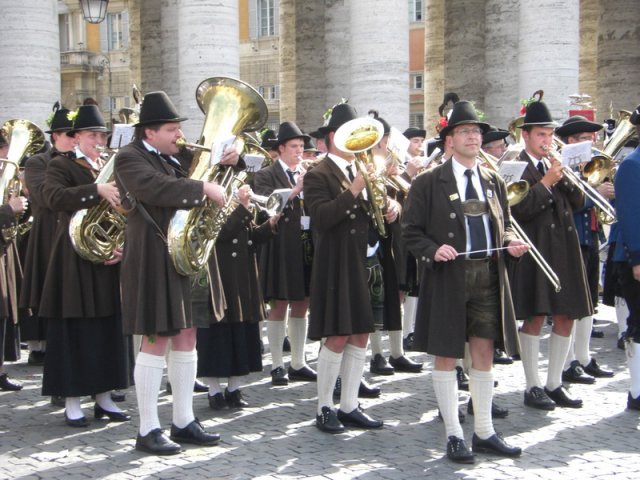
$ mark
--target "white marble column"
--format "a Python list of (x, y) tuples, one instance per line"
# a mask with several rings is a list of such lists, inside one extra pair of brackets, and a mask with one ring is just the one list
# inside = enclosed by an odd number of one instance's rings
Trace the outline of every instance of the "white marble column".
[(238, 4), (236, 0), (220, 0), (216, 2), (205, 0), (178, 0), (177, 9), (179, 88), (179, 112), (190, 119), (182, 125), (185, 136), (192, 141), (197, 139), (202, 129), (204, 117), (196, 103), (195, 96), (196, 87), (207, 78), (217, 76), (229, 76), (237, 78), (239, 74), (239, 23)]
[(179, 64), (178, 60), (179, 56), (178, 19), (178, 0), (162, 0), (160, 25), (161, 35), (161, 50), (159, 59), (161, 64), (161, 78), (157, 79), (160, 85), (160, 89), (165, 91), (176, 105), (180, 105), (180, 83)]
[(350, 13), (349, 0), (326, 0), (324, 21), (325, 29), (324, 43), (325, 57), (325, 73), (326, 83), (323, 101), (325, 105), (324, 111), (339, 102), (341, 98), (351, 99), (351, 86), (350, 81), (352, 64), (351, 59), (350, 26), (349, 17)]
[(56, 0), (24, 0), (19, 2), (3, 2), (0, 14), (0, 57), (2, 64), (0, 71), (0, 122), (15, 118), (26, 119), (35, 123), (45, 131), (45, 121), (51, 112), (52, 105), (59, 100), (61, 95), (59, 33), (57, 4)]
[(350, 5), (351, 73), (351, 101), (358, 113), (364, 115), (370, 109), (376, 109), (389, 124), (403, 130), (409, 125), (409, 80), (408, 1), (368, 0), (351, 0)]
[(538, 89), (544, 90), (544, 100), (556, 120), (562, 120), (568, 117), (569, 95), (577, 92), (579, 85), (579, 21), (580, 17), (579, 0), (540, 0), (535, 2), (522, 1), (520, 5), (520, 15), (518, 52), (519, 98), (528, 98)]
[(507, 128), (508, 123), (515, 117), (519, 115), (520, 105), (520, 99), (518, 95), (518, 50), (519, 0), (487, 0), (486, 4), (485, 31), (485, 80), (486, 90), (484, 94), (484, 111), (486, 115), (486, 121), (500, 128)]
[(143, 94), (149, 92), (163, 89), (163, 79), (162, 58), (163, 38), (161, 26), (162, 10), (162, 0), (147, 0), (139, 2), (139, 13), (140, 23), (139, 27), (140, 51), (140, 72), (141, 80), (138, 86)]
[(445, 20), (445, 0), (425, 0), (425, 62), (424, 85), (424, 124), (428, 138), (437, 135), (435, 128), (438, 120), (438, 108), (442, 101), (444, 95), (445, 47), (444, 42)]

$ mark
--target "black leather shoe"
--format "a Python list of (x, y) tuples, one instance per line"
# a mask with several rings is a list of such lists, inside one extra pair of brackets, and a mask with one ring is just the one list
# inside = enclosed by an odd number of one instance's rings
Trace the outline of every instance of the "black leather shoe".
[(203, 446), (212, 446), (217, 444), (220, 440), (220, 434), (212, 434), (205, 431), (204, 428), (197, 418), (183, 428), (179, 428), (172, 424), (170, 434), (170, 439), (181, 444), (184, 443), (193, 444)]
[(572, 408), (580, 408), (584, 405), (581, 399), (574, 398), (570, 396), (570, 395), (564, 386), (561, 386), (552, 391), (545, 387), (545, 392), (549, 398), (553, 400), (555, 404), (561, 407)]
[(118, 403), (123, 402), (126, 400), (126, 395), (123, 391), (119, 390), (115, 390), (111, 391), (110, 396), (112, 400), (113, 401)]
[(591, 338), (603, 338), (604, 336), (604, 332), (601, 330), (596, 328), (592, 328), (591, 333)]
[[(460, 424), (465, 423), (466, 419), (466, 415), (464, 413), (461, 408), (458, 408), (458, 414), (459, 422)], [(443, 419), (440, 409), (438, 409), (438, 417), (440, 420), (444, 420)]]
[(221, 410), (226, 409), (228, 405), (222, 392), (219, 392), (213, 395), (208, 395), (208, 399), (209, 407), (214, 410)]
[(89, 422), (85, 416), (76, 419), (72, 419), (67, 416), (66, 409), (64, 413), (65, 422), (68, 426), (75, 427), (87, 427), (89, 424)]
[(627, 409), (632, 410), (640, 410), (640, 394), (637, 398), (633, 398), (630, 392), (628, 393), (627, 408)]
[[(509, 409), (505, 408), (499, 406), (494, 402), (492, 400), (491, 411), (492, 418), (506, 418), (509, 413)], [(467, 407), (467, 413), (470, 415), (474, 415), (472, 399), (470, 397)]]
[(447, 445), (446, 450), (447, 457), (454, 462), (458, 463), (467, 464), (471, 464), (475, 463), (475, 459), (474, 455), (468, 448), (465, 443), (463, 439), (453, 436), (449, 436)]
[(285, 371), (282, 367), (278, 367), (271, 371), (272, 385), (281, 386), (288, 385), (289, 381), (288, 377)]
[(208, 392), (209, 390), (208, 386), (203, 383), (197, 379), (196, 379), (194, 383), (194, 390), (193, 388), (194, 393), (199, 393)]
[(312, 382), (317, 380), (317, 373), (306, 365), (299, 369), (294, 369), (290, 366), (288, 369), (288, 374), (289, 380), (294, 381), (308, 381)]
[(522, 451), (520, 447), (514, 447), (507, 444), (500, 433), (496, 433), (487, 439), (481, 439), (474, 433), (472, 440), (472, 448), (474, 453), (484, 453), (493, 454), (506, 457), (517, 457), (521, 455)]
[(94, 418), (99, 420), (106, 416), (110, 421), (119, 422), (123, 422), (131, 420), (131, 416), (122, 412), (114, 412), (108, 411), (103, 408), (97, 403), (94, 406)]
[(365, 429), (380, 429), (383, 425), (383, 420), (376, 420), (367, 414), (358, 406), (351, 413), (346, 413), (341, 410), (338, 410), (337, 415), (338, 420), (345, 426), (355, 427)]
[(376, 354), (370, 361), (370, 373), (374, 374), (383, 375), (394, 375), (394, 369), (387, 361), (384, 356), (380, 354)]
[(414, 333), (410, 333), (405, 337), (403, 339), (403, 346), (404, 350), (409, 351), (411, 351), (413, 348), (414, 337)]
[(231, 392), (227, 389), (225, 389), (224, 398), (228, 406), (231, 408), (241, 409), (249, 406), (248, 402), (244, 400), (242, 393), (240, 389), (235, 390)]
[(19, 391), (23, 389), (23, 385), (21, 383), (14, 380), (10, 379), (6, 373), (0, 374), (0, 390), (5, 391)]
[(287, 336), (285, 336), (283, 342), (283, 352), (289, 352), (291, 351), (291, 347), (289, 337)]
[(40, 366), (44, 365), (44, 362), (45, 352), (41, 351), (32, 351), (29, 353), (28, 360), (28, 365), (35, 366)]
[(465, 391), (469, 391), (469, 379), (468, 375), (464, 372), (463, 368), (459, 366), (456, 366), (456, 375), (458, 386), (458, 390)]
[(378, 398), (381, 393), (381, 388), (378, 386), (374, 386), (370, 385), (362, 378), (359, 386), (358, 397), (365, 398)]
[(135, 448), (136, 450), (157, 455), (172, 455), (180, 453), (182, 451), (182, 447), (178, 444), (172, 441), (164, 434), (162, 430), (158, 428), (151, 431), (146, 436), (137, 435)]
[(589, 363), (584, 367), (584, 371), (590, 375), (597, 378), (610, 378), (614, 376), (614, 372), (600, 367), (595, 358), (596, 357), (592, 357)]
[(576, 359), (570, 363), (570, 367), (562, 372), (562, 381), (568, 383), (591, 384), (595, 383), (595, 377), (586, 374), (584, 369), (580, 363)]
[(554, 401), (548, 396), (542, 388), (536, 386), (527, 391), (524, 392), (524, 404), (530, 407), (550, 411), (555, 409), (556, 405)]
[(413, 361), (403, 355), (398, 358), (390, 357), (389, 362), (396, 372), (397, 371), (411, 373), (417, 373), (421, 371), (423, 367), (423, 363), (418, 363)]
[(328, 407), (325, 406), (321, 408), (321, 414), (316, 416), (316, 427), (320, 430), (327, 433), (336, 434), (344, 432), (344, 426), (338, 419), (337, 415), (335, 411)]
[(63, 396), (53, 395), (50, 401), (51, 405), (58, 407), (65, 407), (65, 399)]
[(503, 350), (496, 348), (494, 351), (493, 363), (496, 364), (508, 365), (513, 364), (513, 358), (506, 354)]

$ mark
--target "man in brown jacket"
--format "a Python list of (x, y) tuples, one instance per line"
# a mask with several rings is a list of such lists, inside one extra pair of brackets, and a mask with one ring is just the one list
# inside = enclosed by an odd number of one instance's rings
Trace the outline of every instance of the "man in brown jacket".
[[(127, 207), (133, 210), (128, 214), (121, 274), (124, 333), (144, 335), (140, 352), (137, 356), (134, 374), (140, 419), (140, 426), (135, 449), (158, 455), (171, 455), (181, 451), (180, 442), (201, 445), (216, 445), (220, 436), (206, 432), (193, 413), (192, 401), (197, 362), (196, 349), (196, 330), (191, 313), (191, 278), (177, 273), (162, 237), (166, 235), (170, 220), (177, 209), (198, 207), (205, 196), (222, 206), (224, 201), (225, 191), (220, 185), (185, 178), (179, 162), (175, 157), (179, 152), (175, 141), (183, 136), (180, 126), (182, 119), (165, 92), (150, 92), (143, 100), (135, 141), (118, 152), (115, 165), (116, 179)], [(173, 395), (173, 418), (170, 441), (161, 430), (157, 410), (157, 400), (164, 366), (165, 352), (170, 340), (171, 346), (168, 364), (168, 373)], [(236, 151), (228, 151), (223, 157), (223, 163), (235, 163), (239, 159)]]

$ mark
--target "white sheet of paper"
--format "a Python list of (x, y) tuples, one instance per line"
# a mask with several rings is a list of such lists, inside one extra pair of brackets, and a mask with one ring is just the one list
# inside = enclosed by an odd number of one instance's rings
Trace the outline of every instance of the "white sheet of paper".
[(114, 124), (110, 143), (109, 148), (113, 149), (117, 149), (122, 147), (128, 144), (132, 141), (134, 133), (134, 126), (131, 124)]
[(527, 162), (521, 161), (508, 161), (502, 163), (499, 168), (499, 174), (508, 185), (521, 179), (523, 173), (527, 166)]
[(391, 152), (404, 163), (410, 143), (410, 140), (405, 137), (397, 128), (391, 127), (388, 141), (387, 145), (387, 149)]
[(571, 144), (567, 144), (563, 146), (561, 151), (562, 165), (571, 168), (579, 167), (579, 164), (588, 162), (591, 160), (592, 150), (592, 143), (588, 141)]
[(246, 172), (250, 173), (254, 173), (260, 170), (264, 161), (264, 157), (262, 155), (252, 154), (244, 154), (244, 161), (246, 165)]
[(211, 146), (211, 150), (210, 165), (215, 165), (219, 164), (226, 148), (228, 146), (232, 145), (235, 140), (236, 136), (233, 135), (225, 139), (218, 141), (214, 141)]

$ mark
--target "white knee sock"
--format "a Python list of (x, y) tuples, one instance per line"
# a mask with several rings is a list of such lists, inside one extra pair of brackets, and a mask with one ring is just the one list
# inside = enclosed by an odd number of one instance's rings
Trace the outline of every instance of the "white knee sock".
[(191, 351), (176, 351), (172, 350), (169, 355), (168, 376), (172, 386), (173, 406), (173, 424), (179, 428), (183, 428), (192, 422), (195, 418), (193, 411), (193, 390), (196, 377), (197, 363), (197, 354), (195, 349)]
[(209, 388), (208, 396), (212, 396), (222, 392), (222, 388), (220, 384), (220, 377), (203, 377), (202, 380)]
[(616, 317), (618, 325), (618, 337), (622, 336), (622, 334), (626, 332), (627, 326), (627, 321), (629, 314), (629, 310), (627, 306), (626, 302), (623, 297), (615, 297), (615, 307)]
[(67, 417), (72, 420), (78, 419), (84, 416), (81, 407), (81, 401), (80, 397), (65, 397), (65, 413)]
[(36, 340), (29, 340), (31, 341), (27, 341), (28, 350), (29, 352), (36, 351), (41, 351), (41, 342)]
[(337, 378), (340, 372), (343, 355), (343, 352), (337, 353), (332, 351), (324, 345), (320, 351), (317, 364), (317, 385), (318, 399), (317, 414), (320, 415), (322, 407), (327, 406), (325, 407), (334, 408), (333, 397), (333, 392)]
[(591, 333), (593, 324), (593, 316), (582, 317), (579, 321), (573, 323), (575, 324), (575, 340), (574, 344), (575, 356), (582, 366), (586, 366), (590, 362), (591, 358), (589, 346), (590, 346)]
[(96, 403), (102, 408), (107, 411), (112, 412), (123, 412), (114, 402), (111, 397), (111, 391), (107, 391), (102, 393), (96, 394)]
[(575, 334), (578, 322), (580, 321), (574, 321), (570, 337), (570, 344), (565, 361), (564, 366), (564, 371), (570, 368), (572, 361), (576, 360), (575, 347)]
[(288, 330), (291, 348), (291, 360), (290, 362), (291, 368), (298, 370), (306, 365), (305, 356), (305, 348), (307, 333), (307, 319), (304, 317), (294, 317), (290, 316), (288, 322)]
[(627, 361), (630, 375), (630, 387), (629, 391), (634, 399), (640, 397), (640, 344), (631, 341), (626, 344)]
[(554, 390), (561, 386), (562, 382), (561, 378), (564, 361), (566, 357), (570, 342), (570, 337), (566, 337), (551, 333), (549, 343), (549, 355), (546, 387), (550, 390)]
[(285, 324), (284, 320), (276, 320), (278, 321), (266, 320), (267, 328), (267, 336), (272, 359), (272, 370), (273, 370), (279, 367), (284, 368), (283, 355), (283, 343), (285, 335)]
[(382, 345), (382, 332), (379, 330), (377, 330), (369, 335), (370, 343), (372, 358), (377, 354), (383, 354)]
[(390, 355), (396, 359), (401, 357), (404, 355), (403, 342), (403, 332), (400, 330), (391, 330), (387, 333), (389, 334), (389, 339)]
[(152, 430), (160, 427), (158, 412), (157, 403), (165, 362), (164, 356), (151, 355), (143, 352), (139, 352), (136, 358), (136, 362), (134, 370), (134, 376), (136, 393), (140, 423), (139, 431), (140, 435), (145, 436)]
[(540, 340), (539, 336), (526, 334), (521, 331), (520, 330), (519, 335), (521, 350), (521, 359), (525, 375), (526, 383), (526, 390), (529, 391), (533, 386), (542, 387), (542, 384), (539, 377), (538, 367), (538, 363)]
[(458, 413), (458, 390), (455, 370), (447, 371), (433, 370), (432, 375), (433, 386), (437, 401), (444, 423), (447, 437), (451, 436), (455, 436), (462, 439), (464, 436), (462, 428), (460, 424)]
[(473, 403), (474, 421), (474, 426), (475, 432), (479, 438), (486, 439), (492, 436), (495, 432), (493, 426), (491, 413), (493, 393), (493, 375), (491, 371), (481, 371), (471, 368), (469, 375), (469, 389)]
[(366, 355), (366, 349), (347, 344), (344, 349), (343, 354), (340, 371), (342, 386), (340, 400), (340, 408), (344, 413), (349, 413), (358, 407), (358, 392), (363, 372)]
[(404, 307), (403, 319), (402, 323), (403, 331), (403, 336), (407, 337), (406, 336), (414, 332), (414, 326), (415, 318), (417, 310), (417, 305), (418, 297), (409, 296), (405, 296)]
[(228, 384), (227, 388), (229, 392), (232, 392), (237, 390), (241, 388), (242, 383), (242, 379), (245, 377), (239, 376), (233, 376), (228, 378)]

